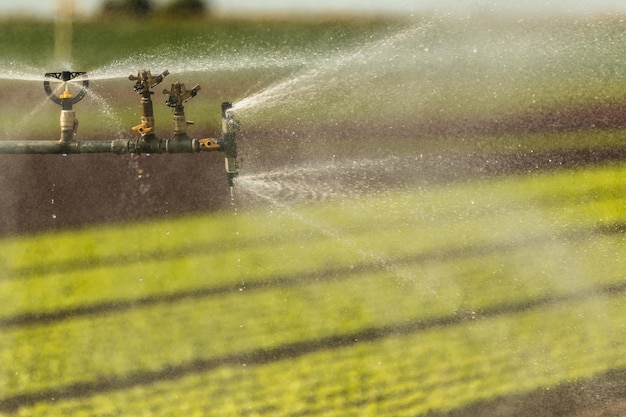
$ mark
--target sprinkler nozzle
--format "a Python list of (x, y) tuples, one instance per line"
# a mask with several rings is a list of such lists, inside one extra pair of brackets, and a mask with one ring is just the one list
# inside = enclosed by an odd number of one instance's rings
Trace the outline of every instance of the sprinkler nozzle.
[(86, 75), (86, 72), (77, 72), (67, 71), (64, 71), (60, 72), (51, 72), (45, 73), (45, 77), (48, 78), (55, 78), (65, 82), (69, 81), (77, 77), (81, 76)]

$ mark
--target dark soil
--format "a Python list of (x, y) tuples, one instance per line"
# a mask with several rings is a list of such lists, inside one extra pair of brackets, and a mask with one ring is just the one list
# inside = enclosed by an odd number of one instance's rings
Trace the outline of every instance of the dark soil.
[(6, 235), (113, 222), (138, 221), (171, 214), (218, 209), (226, 206), (229, 193), (221, 155), (214, 154), (190, 155), (118, 156), (114, 155), (0, 155), (0, 164), (3, 168), (0, 177), (0, 191), (2, 195), (0, 202), (0, 234)]
[[(227, 208), (230, 202), (221, 153), (196, 155), (163, 155), (141, 156), (95, 155), (0, 155), (0, 193), (0, 235), (16, 234), (79, 227), (102, 223), (146, 220), (158, 216), (210, 211)], [(560, 111), (549, 111), (480, 120), (455, 120), (406, 121), (394, 126), (373, 124), (366, 126), (345, 123), (329, 127), (313, 126), (268, 130), (247, 126), (241, 134), (241, 148), (253, 149), (256, 169), (270, 169), (278, 164), (312, 162), (318, 157), (324, 157), (320, 149), (342, 146), (346, 154), (361, 147), (364, 133), (383, 142), (389, 137), (409, 139), (419, 149), (421, 138), (442, 138), (484, 135), (501, 135), (531, 132), (576, 131), (625, 127), (626, 123), (626, 103), (611, 103), (588, 107), (578, 107)], [(626, 142), (624, 147), (603, 149), (566, 150), (547, 152), (483, 153), (479, 150), (475, 153), (462, 156), (445, 154), (425, 155), (406, 174), (383, 179), (385, 187), (437, 181), (452, 181), (478, 177), (606, 163), (626, 159)], [(393, 155), (394, 145), (386, 144), (386, 155)]]
[(515, 416), (520, 417), (620, 417), (626, 416), (626, 370), (613, 370), (589, 379), (564, 384), (548, 389), (541, 389), (530, 393), (498, 398), (474, 404), (462, 409), (443, 414), (432, 414), (438, 417), (505, 417)]

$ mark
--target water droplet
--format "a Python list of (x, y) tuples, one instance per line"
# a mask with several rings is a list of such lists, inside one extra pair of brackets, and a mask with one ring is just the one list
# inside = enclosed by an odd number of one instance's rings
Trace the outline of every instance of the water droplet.
[(142, 282), (143, 280), (142, 276), (141, 278), (140, 276), (138, 279), (139, 282)]
[(52, 214), (52, 219), (57, 219), (57, 215), (56, 214)]

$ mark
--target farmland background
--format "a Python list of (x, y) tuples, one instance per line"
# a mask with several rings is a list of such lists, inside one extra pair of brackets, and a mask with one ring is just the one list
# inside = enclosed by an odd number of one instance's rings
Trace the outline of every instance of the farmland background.
[[(193, 21), (184, 27), (161, 20), (113, 27), (107, 22), (79, 22), (73, 27), (73, 64), (96, 74), (149, 61), (156, 71), (198, 57), (207, 62), (232, 61), (233, 67), (184, 75), (201, 83), (207, 98), (188, 107), (196, 132), (219, 131), (219, 102), (239, 99), (299, 72), (288, 65), (269, 70), (245, 67), (244, 57), (326, 54), (390, 37), (402, 30), (426, 27), (431, 48), (453, 45), (476, 32), (503, 67), (484, 66), (461, 59), (446, 72), (419, 73), (421, 85), (441, 89), (426, 103), (398, 96), (355, 98), (351, 110), (328, 106), (323, 95), (306, 107), (288, 100), (283, 108), (245, 119), (240, 141), (246, 159), (234, 202), (230, 201), (219, 156), (3, 156), (0, 304), (0, 411), (2, 415), (403, 416), (436, 415), (565, 415), (619, 412), (624, 394), (624, 192), (623, 135), (624, 71), (622, 67), (624, 22), (616, 17), (521, 21), (484, 16), (468, 22), (424, 18), (408, 21), (334, 19), (298, 22), (233, 20)], [(11, 79), (11, 75), (49, 71), (54, 25), (40, 22), (6, 22), (1, 25), (5, 98), (1, 118), (5, 139), (57, 137), (58, 109), (46, 101), (39, 82)], [(92, 87), (105, 101), (87, 101), (78, 107), (81, 136), (123, 136), (138, 121), (136, 98), (129, 80), (103, 78)], [(540, 51), (545, 61), (530, 71), (525, 56), (501, 39), (529, 39), (554, 48)], [(387, 83), (407, 82), (416, 75), (403, 66)], [(494, 71), (482, 82), (466, 82), (487, 70)], [(169, 120), (168, 109), (161, 109), (157, 120)]]

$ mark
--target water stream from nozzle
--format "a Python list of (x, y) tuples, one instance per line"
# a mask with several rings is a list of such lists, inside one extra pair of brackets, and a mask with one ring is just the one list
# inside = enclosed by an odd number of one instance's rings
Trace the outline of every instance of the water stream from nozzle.
[(365, 158), (343, 159), (336, 158), (325, 162), (320, 161), (282, 167), (258, 173), (243, 174), (236, 179), (236, 186), (240, 193), (259, 198), (263, 201), (276, 202), (280, 201), (283, 205), (288, 206), (331, 200), (337, 200), (384, 192), (389, 186), (398, 187), (412, 184), (416, 181), (415, 177), (417, 161), (414, 156), (407, 155), (402, 157), (392, 156), (376, 159)]
[[(400, 30), (395, 30), (391, 35), (385, 34), (382, 38), (367, 42), (351, 50), (341, 50), (318, 58), (314, 65), (303, 66), (303, 70), (290, 77), (263, 89), (234, 103), (233, 108), (235, 112), (247, 114), (262, 108), (275, 107), (298, 101), (319, 100), (335, 88), (368, 88), (372, 85), (369, 80), (379, 77), (387, 72), (390, 66), (397, 65), (403, 51), (394, 52), (394, 48), (408, 40), (415, 40), (426, 32), (430, 24), (419, 23)], [(350, 68), (359, 70), (355, 71), (345, 72)]]
[[(176, 74), (200, 73), (207, 74), (226, 74), (238, 71), (267, 70), (283, 72), (296, 70), (314, 61), (307, 54), (295, 52), (286, 53), (282, 51), (274, 53), (265, 51), (261, 53), (254, 51), (245, 51), (241, 52), (230, 50), (212, 52), (222, 57), (218, 59), (211, 59), (210, 51), (205, 55), (198, 57), (190, 56), (189, 51), (178, 48), (172, 49), (168, 48), (155, 54), (134, 56), (116, 61), (93, 69), (89, 72), (91, 80), (127, 79), (129, 68), (151, 68), (156, 61), (163, 67), (169, 69), (171, 73)], [(228, 53), (228, 59), (223, 59), (225, 53)], [(207, 47), (204, 45), (198, 47)]]
[[(396, 278), (398, 286), (413, 281), (414, 277), (394, 262), (387, 254), (383, 255), (363, 248), (358, 237), (353, 239), (353, 237), (323, 219), (311, 217), (298, 209), (298, 205), (313, 200), (318, 201), (328, 198), (347, 197), (346, 190), (341, 191), (333, 189), (332, 185), (328, 185), (326, 192), (320, 190), (319, 183), (307, 185), (304, 181), (298, 184), (293, 181), (284, 180), (292, 175), (282, 171), (270, 176), (276, 179), (270, 179), (266, 175), (256, 176), (242, 176), (237, 179), (237, 186), (242, 192), (254, 196), (257, 200), (268, 204), (281, 215), (285, 215), (296, 220), (306, 226), (309, 231), (314, 231), (332, 240), (337, 246), (358, 254), (360, 259), (378, 265)], [(342, 206), (342, 210), (361, 210), (358, 200), (353, 200), (349, 206)], [(300, 169), (300, 174), (306, 173), (310, 175), (315, 171), (311, 166)], [(318, 172), (325, 172), (328, 170), (320, 167)], [(288, 195), (285, 195), (284, 191), (288, 189)], [(384, 217), (384, 212), (379, 214)], [(277, 179), (282, 176), (283, 180)]]
[(127, 128), (115, 109), (111, 106), (108, 100), (97, 92), (92, 88), (89, 88), (87, 96), (89, 100), (96, 104), (101, 114), (105, 116), (110, 125), (116, 130), (115, 134), (117, 138), (123, 138), (127, 136)]

